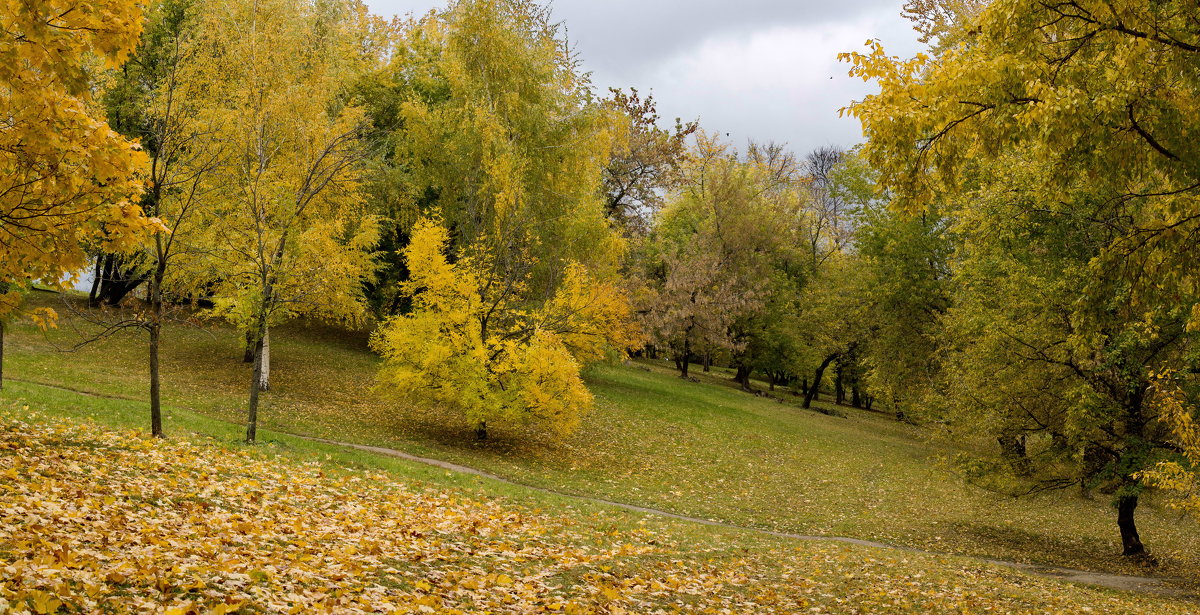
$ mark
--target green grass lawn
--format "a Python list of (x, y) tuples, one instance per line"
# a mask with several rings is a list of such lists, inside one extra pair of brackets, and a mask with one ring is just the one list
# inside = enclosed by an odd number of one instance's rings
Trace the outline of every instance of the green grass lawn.
[[(930, 433), (878, 413), (839, 409), (844, 416), (831, 416), (743, 393), (696, 368), (701, 384), (681, 381), (664, 362), (595, 367), (586, 374), (597, 403), (576, 434), (558, 443), (514, 426), (488, 426), (493, 439), (481, 443), (455, 418), (381, 403), (370, 391), (378, 359), (366, 350), (366, 336), (328, 328), (291, 326), (272, 332), (272, 389), (260, 414), (264, 429), (384, 446), (473, 466), (524, 483), (568, 493), (595, 496), (749, 526), (810, 534), (851, 536), (938, 551), (1131, 574), (1148, 572), (1120, 558), (1115, 516), (1106, 496), (1085, 500), (1071, 490), (1015, 499), (969, 486), (937, 462), (948, 450), (930, 442)], [(167, 434), (194, 429), (189, 422), (207, 421), (204, 431), (218, 430), (233, 442), (243, 418), (250, 368), (242, 362), (237, 333), (222, 325), (172, 325), (165, 336), (163, 368)], [(135, 335), (118, 336), (71, 353), (55, 352), (79, 339), (66, 310), (59, 308), (65, 322), (45, 337), (26, 324), (11, 328), (4, 373), (11, 378), (46, 383), (115, 396), (143, 399), (146, 391), (145, 339)], [(1200, 537), (1196, 524), (1150, 500), (1137, 511), (1143, 539), (1162, 564), (1153, 574), (1195, 578), (1200, 570)], [(143, 405), (130, 405), (122, 420), (137, 426), (146, 421)], [(27, 384), (6, 384), (6, 395), (35, 393)], [(61, 299), (40, 293), (31, 299), (52, 306)], [(292, 447), (299, 442), (267, 434)], [(92, 401), (78, 400), (81, 410)]]

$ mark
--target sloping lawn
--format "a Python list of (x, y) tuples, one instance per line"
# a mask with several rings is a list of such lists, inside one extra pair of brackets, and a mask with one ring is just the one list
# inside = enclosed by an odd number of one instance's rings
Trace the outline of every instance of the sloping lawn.
[[(971, 487), (937, 462), (949, 451), (929, 443), (929, 433), (879, 414), (840, 408), (843, 417), (820, 414), (709, 382), (697, 384), (678, 379), (661, 363), (594, 367), (587, 375), (598, 404), (574, 436), (557, 442), (516, 426), (497, 426), (490, 441), (480, 443), (456, 416), (381, 403), (370, 391), (377, 358), (366, 350), (366, 335), (322, 327), (292, 326), (273, 333), (272, 390), (260, 415), (266, 429), (390, 447), (472, 466), (522, 482), (567, 493), (590, 495), (749, 526), (810, 534), (850, 536), (933, 550), (1129, 574), (1149, 572), (1120, 558), (1114, 512), (1104, 495), (1088, 501), (1072, 490), (1016, 499)], [(9, 337), (6, 376), (140, 400), (146, 391), (145, 339), (131, 335), (114, 337), (71, 353), (54, 352), (53, 346), (70, 347), (79, 338), (68, 312), (60, 307), (65, 322), (46, 339), (29, 326), (16, 326)], [(164, 397), (170, 405), (223, 421), (241, 422), (250, 368), (241, 362), (238, 335), (226, 326), (208, 324), (170, 326), (164, 348)], [(1138, 510), (1140, 532), (1161, 563), (1154, 575), (1196, 577), (1200, 572), (1200, 536), (1196, 524), (1149, 501)], [(34, 299), (54, 305), (47, 294)], [(168, 415), (167, 432), (177, 428)]]

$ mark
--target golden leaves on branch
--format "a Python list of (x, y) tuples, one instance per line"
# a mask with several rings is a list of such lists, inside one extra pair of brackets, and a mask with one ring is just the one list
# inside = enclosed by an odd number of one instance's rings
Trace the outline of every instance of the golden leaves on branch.
[(1164, 371), (1153, 375), (1151, 404), (1171, 431), (1178, 446), (1180, 453), (1176, 459), (1162, 462), (1138, 474), (1149, 484), (1173, 494), (1175, 498), (1170, 504), (1195, 516), (1200, 515), (1200, 432), (1192, 413), (1192, 407), (1178, 380), (1178, 374), (1170, 371)]
[(139, 147), (111, 130), (93, 103), (91, 76), (97, 67), (116, 68), (128, 57), (140, 35), (143, 3), (129, 0), (3, 0), (0, 4), (0, 28), (3, 32), (0, 48), (0, 108), (5, 109), (6, 119), (0, 126), (0, 280), (21, 284), (40, 279), (53, 285), (85, 264), (85, 245), (91, 243), (112, 251), (129, 250), (148, 232), (165, 230), (159, 221), (145, 218), (136, 202), (143, 189), (143, 172), (148, 160)]

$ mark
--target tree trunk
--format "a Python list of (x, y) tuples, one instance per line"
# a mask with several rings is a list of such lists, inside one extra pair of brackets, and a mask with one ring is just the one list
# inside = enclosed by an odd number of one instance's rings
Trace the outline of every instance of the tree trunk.
[(843, 365), (840, 362), (835, 369), (835, 404), (842, 405), (845, 401), (845, 388), (844, 384), (845, 374), (845, 370)]
[(258, 380), (258, 386), (261, 391), (269, 391), (270, 365), (270, 342), (269, 327), (264, 324), (263, 329), (261, 348), (261, 368)]
[(739, 384), (743, 390), (748, 391), (752, 390), (750, 383), (750, 376), (752, 372), (751, 368), (739, 362), (736, 366), (736, 371), (733, 380)]
[(710, 372), (711, 367), (712, 363), (712, 358), (711, 353), (705, 353), (704, 357), (703, 370), (706, 373)]
[(274, 301), (274, 285), (276, 281), (274, 272), (282, 265), (288, 233), (285, 229), (280, 237), (269, 267), (265, 267), (261, 272), (262, 295), (256, 308), (255, 329), (255, 357), (250, 386), (250, 394), (248, 406), (248, 422), (246, 442), (250, 445), (256, 441), (257, 415), (260, 386), (267, 382), (264, 372), (264, 347), (268, 332), (268, 321)]
[(817, 399), (819, 389), (825, 369), (839, 356), (835, 354), (826, 357), (820, 365), (815, 369), (813, 381), (806, 394), (801, 408), (810, 409), (811, 402)]
[[(677, 359), (676, 363), (679, 367), (681, 372), (681, 378), (687, 379), (688, 375), (689, 364), (690, 344), (685, 334), (681, 359)], [(687, 333), (690, 334), (690, 327)]]
[(1128, 556), (1144, 554), (1145, 550), (1135, 525), (1134, 512), (1138, 504), (1138, 496), (1119, 496), (1118, 501), (1118, 523), (1120, 531), (1124, 555)]
[(807, 396), (809, 390), (808, 381), (807, 377), (800, 379), (800, 390), (802, 395)]
[(480, 421), (476, 426), (475, 431), (477, 440), (486, 440), (488, 435), (486, 421)]
[(150, 379), (150, 396), (151, 432), (153, 437), (161, 438), (165, 437), (163, 430), (161, 412), (160, 369), (159, 355), (162, 323), (162, 294), (161, 290), (165, 272), (164, 263), (160, 260), (160, 264), (156, 269), (153, 278), (150, 282), (149, 363)]
[(252, 363), (254, 359), (255, 346), (254, 339), (254, 332), (252, 328), (248, 328), (246, 332), (244, 342), (245, 348), (243, 358), (243, 363)]
[(103, 273), (104, 254), (98, 254), (96, 260), (96, 266), (94, 272), (93, 280), (89, 294), (88, 306), (93, 308), (98, 306), (98, 291), (100, 286)]
[(259, 332), (254, 349), (254, 358), (248, 406), (248, 420), (246, 436), (246, 444), (253, 444), (256, 440), (257, 414), (259, 402), (260, 384), (262, 373), (263, 332), (265, 328), (265, 318), (256, 327)]
[(98, 258), (97, 269), (98, 275), (92, 293), (89, 298), (89, 308), (97, 308), (101, 303), (101, 291), (104, 287), (106, 279), (110, 277), (112, 272), (114, 255), (110, 254), (101, 254)]
[(1001, 450), (1002, 455), (1013, 472), (1021, 476), (1028, 476), (1032, 471), (1031, 462), (1027, 455), (1025, 434), (1013, 432), (1006, 432), (997, 437)]
[(858, 408), (862, 408), (862, 397), (858, 380), (856, 377), (851, 384), (851, 406)]
[(101, 284), (92, 306), (107, 305), (115, 306), (120, 304), (128, 294), (147, 281), (147, 277), (136, 275), (136, 269), (123, 267), (124, 263), (123, 257), (111, 254), (107, 257), (104, 269), (104, 273), (101, 277)]

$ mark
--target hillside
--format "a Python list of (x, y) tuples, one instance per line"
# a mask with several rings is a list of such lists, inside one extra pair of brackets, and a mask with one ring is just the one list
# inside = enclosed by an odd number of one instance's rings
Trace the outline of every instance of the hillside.
[(795, 544), (716, 529), (688, 527), (597, 510), (579, 510), (544, 501), (538, 507), (417, 481), (400, 472), (349, 468), (268, 446), (251, 449), (204, 437), (154, 441), (137, 432), (111, 430), (86, 420), (52, 418), (19, 401), (6, 403), (0, 423), (0, 551), (9, 563), (0, 569), (0, 611), (44, 613), (97, 612), (236, 613), (276, 612), (407, 613), (559, 612), (564, 613), (786, 613), (912, 613), (1189, 612), (1186, 604), (1072, 587), (960, 559), (923, 556), (832, 544)]
[[(478, 442), (459, 417), (381, 403), (370, 391), (378, 359), (365, 349), (365, 338), (318, 326), (283, 328), (274, 335), (273, 386), (260, 417), (273, 439), (281, 432), (387, 447), (471, 466), (523, 483), (566, 493), (594, 496), (752, 527), (800, 533), (847, 536), (930, 550), (1133, 575), (1148, 571), (1120, 557), (1114, 513), (1105, 494), (1082, 499), (1075, 488), (1016, 499), (971, 486), (939, 462), (958, 450), (926, 429), (898, 422), (887, 416), (844, 408), (834, 417), (748, 395), (696, 370), (703, 383), (683, 382), (661, 365), (598, 366), (587, 377), (598, 404), (575, 435), (563, 441), (548, 440), (514, 425), (493, 425), (491, 441)], [(56, 306), (65, 320), (47, 339), (25, 324), (10, 335), (7, 376), (132, 400), (113, 409), (124, 425), (142, 428), (146, 424), (144, 346), (137, 335), (120, 335), (63, 354), (96, 326), (74, 317), (57, 296), (38, 295), (38, 304)], [(237, 332), (219, 323), (182, 323), (168, 327), (164, 343), (164, 397), (169, 405), (168, 432), (186, 410), (236, 426), (243, 421), (249, 367), (240, 362)], [(1137, 512), (1143, 537), (1159, 561), (1155, 576), (1194, 577), (1200, 568), (1200, 535), (1194, 523), (1149, 499)]]

